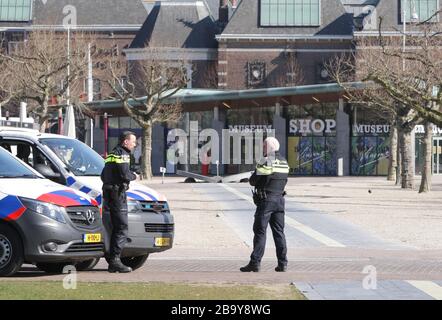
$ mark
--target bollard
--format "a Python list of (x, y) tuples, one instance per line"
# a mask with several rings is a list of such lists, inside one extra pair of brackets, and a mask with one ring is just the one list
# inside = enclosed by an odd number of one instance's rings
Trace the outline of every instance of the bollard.
[(165, 167), (160, 167), (160, 171), (162, 174), (162, 184), (164, 184), (164, 177), (167, 170)]
[(338, 161), (338, 176), (343, 176), (343, 158), (339, 158)]

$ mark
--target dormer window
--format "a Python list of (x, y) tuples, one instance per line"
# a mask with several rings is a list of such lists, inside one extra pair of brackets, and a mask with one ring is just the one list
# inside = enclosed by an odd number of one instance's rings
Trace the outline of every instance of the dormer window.
[(0, 0), (0, 21), (5, 22), (27, 22), (31, 20), (32, 8), (32, 0)]
[(321, 23), (321, 0), (260, 0), (260, 25), (263, 26), (309, 26), (319, 26)]
[[(406, 23), (414, 22), (413, 23), (426, 21), (438, 11), (440, 7), (439, 0), (400, 0), (401, 24), (403, 21), (403, 13), (404, 3), (406, 3)], [(437, 15), (429, 22), (438, 22), (439, 20)], [(414, 21), (415, 17), (419, 17), (417, 21)]]

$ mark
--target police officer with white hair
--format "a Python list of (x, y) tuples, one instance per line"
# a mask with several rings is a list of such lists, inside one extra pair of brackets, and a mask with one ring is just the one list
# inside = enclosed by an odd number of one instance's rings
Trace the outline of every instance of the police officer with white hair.
[(253, 194), (253, 198), (257, 208), (255, 214), (253, 228), (254, 234), (253, 247), (253, 251), (250, 257), (250, 262), (239, 270), (243, 272), (258, 272), (260, 269), (260, 264), (265, 250), (267, 225), (270, 224), (276, 248), (276, 252), (278, 264), (274, 271), (281, 272), (285, 272), (287, 268), (287, 247), (284, 232), (285, 199), (284, 198), (285, 193), (284, 189), (287, 183), (289, 168), (287, 161), (279, 154), (280, 145), (277, 139), (273, 137), (269, 137), (264, 140), (264, 159), (257, 164), (255, 170), (250, 179), (250, 184), (255, 187)]

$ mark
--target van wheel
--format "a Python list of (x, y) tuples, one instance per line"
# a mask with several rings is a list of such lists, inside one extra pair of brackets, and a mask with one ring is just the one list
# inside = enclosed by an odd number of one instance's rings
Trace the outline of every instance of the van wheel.
[(93, 269), (96, 265), (99, 262), (100, 258), (95, 258), (93, 259), (82, 261), (76, 264), (75, 266), (78, 272), (79, 271), (88, 271)]
[(70, 265), (74, 266), (74, 263), (37, 263), (36, 265), (38, 269), (39, 269), (49, 274), (62, 274), (65, 267)]
[(146, 255), (131, 257), (125, 257), (121, 258), (121, 262), (125, 265), (132, 268), (132, 270), (135, 270), (143, 266), (147, 259), (149, 255), (150, 254), (146, 254)]
[(20, 238), (16, 232), (10, 227), (6, 225), (0, 225), (0, 276), (4, 277), (11, 276), (18, 272), (22, 265), (24, 261), (23, 246)]

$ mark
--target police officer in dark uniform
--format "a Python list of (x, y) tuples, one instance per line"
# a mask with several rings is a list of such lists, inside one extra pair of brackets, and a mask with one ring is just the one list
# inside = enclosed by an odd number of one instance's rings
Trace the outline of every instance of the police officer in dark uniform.
[(109, 214), (112, 226), (112, 232), (110, 241), (109, 264), (108, 271), (112, 273), (117, 272), (125, 273), (133, 271), (130, 267), (125, 266), (120, 259), (122, 250), (127, 241), (128, 227), (128, 214), (126, 190), (128, 190), (130, 181), (134, 180), (138, 177), (130, 171), (130, 154), (134, 149), (136, 145), (136, 137), (133, 132), (127, 131), (120, 136), (119, 143), (107, 157), (105, 161), (105, 166), (101, 174), (101, 178), (103, 182), (103, 209), (105, 214)]
[(284, 232), (284, 218), (285, 202), (284, 197), (285, 193), (284, 189), (286, 185), (289, 171), (289, 167), (286, 160), (279, 153), (279, 143), (276, 138), (270, 137), (264, 141), (264, 158), (261, 162), (257, 164), (256, 168), (250, 179), (250, 184), (255, 187), (253, 194), (253, 198), (257, 208), (255, 213), (253, 229), (254, 233), (253, 248), (249, 263), (245, 266), (239, 269), (243, 272), (258, 272), (260, 269), (260, 264), (265, 250), (267, 225), (270, 223), (270, 225), (275, 243), (278, 262), (275, 272), (285, 272), (287, 268), (287, 247)]

